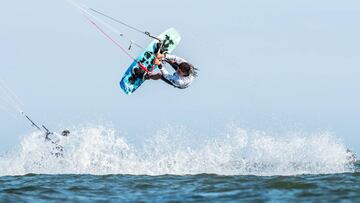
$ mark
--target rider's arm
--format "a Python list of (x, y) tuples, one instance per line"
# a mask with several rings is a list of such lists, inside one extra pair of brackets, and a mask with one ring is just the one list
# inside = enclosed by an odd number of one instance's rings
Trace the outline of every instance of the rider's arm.
[(170, 82), (175, 86), (179, 87), (181, 87), (179, 88), (188, 86), (191, 82), (191, 79), (189, 78), (181, 78), (176, 74), (171, 74), (165, 69), (167, 68), (162, 67), (160, 70), (163, 77)]
[(174, 63), (180, 64), (184, 62), (188, 62), (186, 60), (182, 58), (175, 55), (167, 54), (168, 53), (164, 54), (157, 54), (156, 59), (160, 60), (162, 59), (166, 59), (164, 60), (170, 61)]
[(165, 54), (164, 57), (165, 59), (176, 63), (179, 64), (184, 63), (182, 62), (186, 62), (186, 60), (180, 57), (173, 55), (169, 54)]

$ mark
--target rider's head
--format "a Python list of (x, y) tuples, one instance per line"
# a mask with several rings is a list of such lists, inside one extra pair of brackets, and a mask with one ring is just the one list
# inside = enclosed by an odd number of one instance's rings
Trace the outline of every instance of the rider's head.
[(195, 68), (190, 64), (186, 62), (182, 62), (184, 63), (180, 63), (177, 71), (178, 74), (184, 77), (186, 77), (190, 75), (194, 76), (195, 78), (197, 75), (197, 69)]
[(179, 75), (186, 77), (190, 75), (191, 65), (185, 62), (184, 62), (180, 64), (179, 65), (178, 69), (177, 71)]
[(70, 133), (70, 131), (68, 130), (63, 130), (61, 134), (63, 136), (68, 136)]

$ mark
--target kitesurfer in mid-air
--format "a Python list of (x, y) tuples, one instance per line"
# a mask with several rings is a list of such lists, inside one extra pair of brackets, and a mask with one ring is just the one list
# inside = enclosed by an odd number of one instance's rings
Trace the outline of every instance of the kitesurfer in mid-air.
[[(160, 69), (160, 73), (149, 75), (148, 74), (147, 79), (157, 80), (160, 79), (173, 86), (182, 89), (189, 87), (193, 81), (196, 76), (197, 78), (197, 69), (194, 67), (192, 65), (182, 58), (174, 55), (157, 53), (156, 57), (153, 62), (153, 64), (157, 65)], [(165, 67), (163, 67), (163, 63), (161, 62), (165, 62), (169, 64), (173, 67), (176, 72), (172, 74), (169, 73)]]

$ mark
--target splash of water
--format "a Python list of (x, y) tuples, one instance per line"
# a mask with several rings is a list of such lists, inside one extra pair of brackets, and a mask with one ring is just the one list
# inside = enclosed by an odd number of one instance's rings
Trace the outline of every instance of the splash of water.
[(74, 129), (69, 136), (65, 137), (55, 134), (53, 139), (55, 143), (44, 141), (43, 135), (34, 132), (24, 137), (18, 149), (0, 158), (0, 175), (20, 175), (29, 173), (50, 174), (118, 174), (151, 175), (174, 174), (178, 175), (208, 173), (227, 175), (285, 175), (353, 172), (353, 166), (349, 161), (349, 154), (346, 147), (340, 139), (328, 132), (311, 134), (299, 133), (292, 133), (282, 136), (256, 131), (248, 131), (234, 126), (223, 135), (208, 139), (198, 138), (182, 128), (170, 127), (159, 131), (153, 136), (145, 141), (141, 147), (133, 147), (122, 137), (116, 134), (114, 129), (101, 126)]

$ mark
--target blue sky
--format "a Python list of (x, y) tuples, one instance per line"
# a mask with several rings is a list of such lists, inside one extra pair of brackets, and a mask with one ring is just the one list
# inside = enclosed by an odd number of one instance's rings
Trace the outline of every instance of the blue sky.
[[(358, 25), (360, 18), (360, 3), (356, 1), (259, 1), (237, 1), (233, 0), (215, 1), (109, 1), (90, 0), (81, 2), (156, 35), (170, 27), (175, 27), (183, 37), (175, 53), (191, 62), (200, 69), (199, 78), (187, 90), (178, 90), (158, 81), (148, 81), (133, 95), (127, 96), (119, 89), (118, 82), (131, 60), (92, 27), (77, 10), (65, 1), (47, 1), (43, 0), (25, 1), (13, 0), (2, 4), (0, 16), (0, 76), (25, 105), (23, 109), (33, 118), (55, 130), (89, 124), (108, 124), (131, 137), (142, 138), (168, 124), (183, 125), (196, 132), (211, 135), (222, 131), (228, 123), (235, 123), (241, 127), (260, 130), (278, 130), (287, 129), (311, 132), (316, 131), (330, 131), (341, 137), (349, 147), (360, 153), (360, 128), (358, 124), (360, 117), (360, 79), (360, 47), (360, 29)], [(32, 131), (27, 122), (20, 116), (16, 119), (1, 110), (0, 150), (4, 151), (17, 145), (22, 136)], [(119, 25), (114, 25), (118, 29), (145, 46), (150, 40)]]

